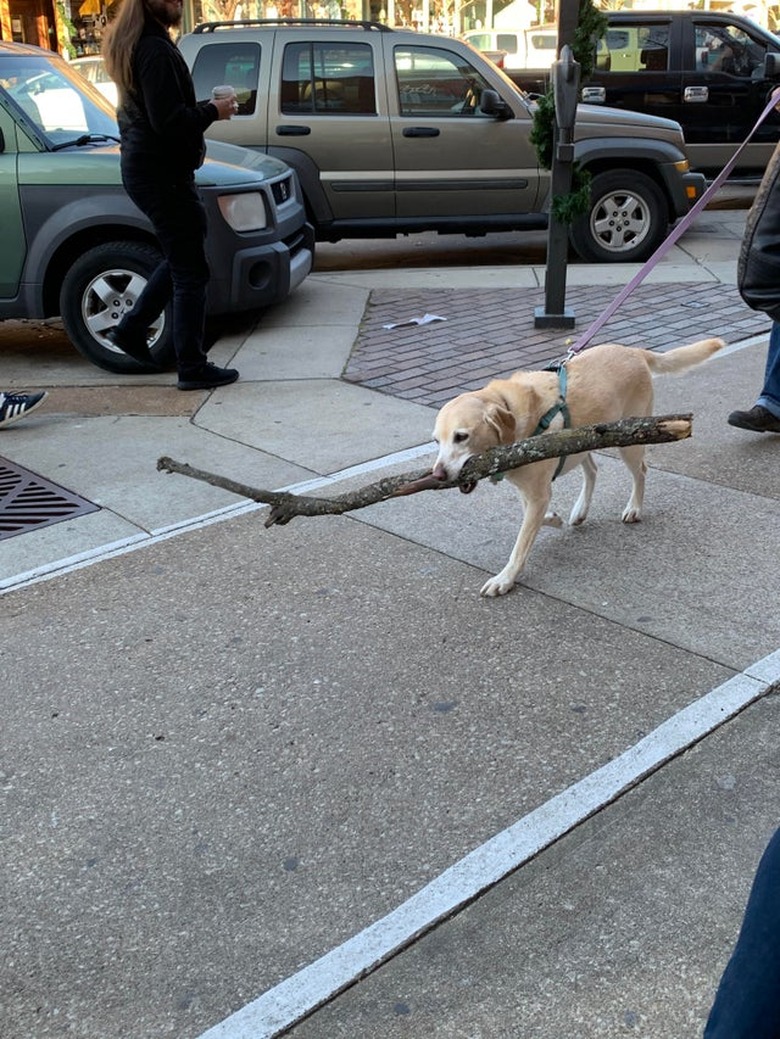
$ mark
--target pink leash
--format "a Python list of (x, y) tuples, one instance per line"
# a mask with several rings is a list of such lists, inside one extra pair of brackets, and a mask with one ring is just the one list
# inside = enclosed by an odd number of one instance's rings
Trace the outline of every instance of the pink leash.
[(702, 210), (730, 173), (739, 157), (771, 110), (780, 103), (780, 86), (771, 92), (771, 96), (766, 106), (748, 135), (722, 170), (696, 203), (692, 207), (635, 275), (624, 287), (606, 309), (576, 341), (568, 350), (567, 360), (584, 348), (613, 315), (621, 305), (672, 246), (690, 226), (693, 220)]

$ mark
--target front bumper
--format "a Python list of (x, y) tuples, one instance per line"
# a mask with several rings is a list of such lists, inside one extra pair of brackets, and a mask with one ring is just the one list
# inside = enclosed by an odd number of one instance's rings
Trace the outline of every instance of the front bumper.
[(217, 314), (264, 308), (281, 301), (304, 280), (313, 267), (314, 253), (314, 228), (305, 222), (298, 230), (282, 239), (235, 250), (229, 258), (221, 250), (219, 257), (209, 255), (211, 274), (208, 291), (208, 311)]
[(684, 216), (705, 192), (707, 186), (706, 179), (703, 174), (689, 171), (681, 175), (678, 180), (681, 186), (681, 192), (675, 191), (672, 196), (676, 215), (678, 217)]

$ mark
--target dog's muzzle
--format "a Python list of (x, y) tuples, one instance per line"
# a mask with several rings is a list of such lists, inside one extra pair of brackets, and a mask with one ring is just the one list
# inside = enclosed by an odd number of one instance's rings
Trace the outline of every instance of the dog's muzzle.
[[(434, 466), (431, 476), (434, 480), (445, 481), (454, 478), (449, 476), (444, 465), (440, 463)], [(465, 481), (458, 484), (461, 493), (468, 494), (474, 490), (478, 481)]]

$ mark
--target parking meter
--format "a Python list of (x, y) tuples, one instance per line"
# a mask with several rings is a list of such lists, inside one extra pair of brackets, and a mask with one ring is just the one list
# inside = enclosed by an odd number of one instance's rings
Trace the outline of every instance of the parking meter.
[(580, 64), (574, 60), (572, 48), (567, 43), (561, 48), (560, 57), (552, 65), (552, 74), (556, 124), (560, 130), (568, 131), (570, 135), (574, 128), (578, 99), (580, 76)]
[[(553, 96), (555, 109), (555, 123), (551, 186), (552, 197), (567, 195), (571, 188), (574, 153), (574, 133), (580, 76), (580, 64), (574, 60), (571, 46), (566, 44), (561, 47), (560, 57), (552, 65)], [(551, 214), (548, 232), (547, 271), (545, 282), (545, 307), (535, 309), (535, 327), (573, 327), (575, 321), (573, 313), (565, 307), (565, 295), (568, 236), (567, 228)]]

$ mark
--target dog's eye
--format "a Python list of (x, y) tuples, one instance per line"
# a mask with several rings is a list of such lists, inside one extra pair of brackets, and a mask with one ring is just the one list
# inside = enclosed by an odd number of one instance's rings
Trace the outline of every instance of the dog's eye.
[(458, 444), (463, 443), (468, 440), (469, 435), (467, 432), (459, 431), (453, 434), (453, 442)]

